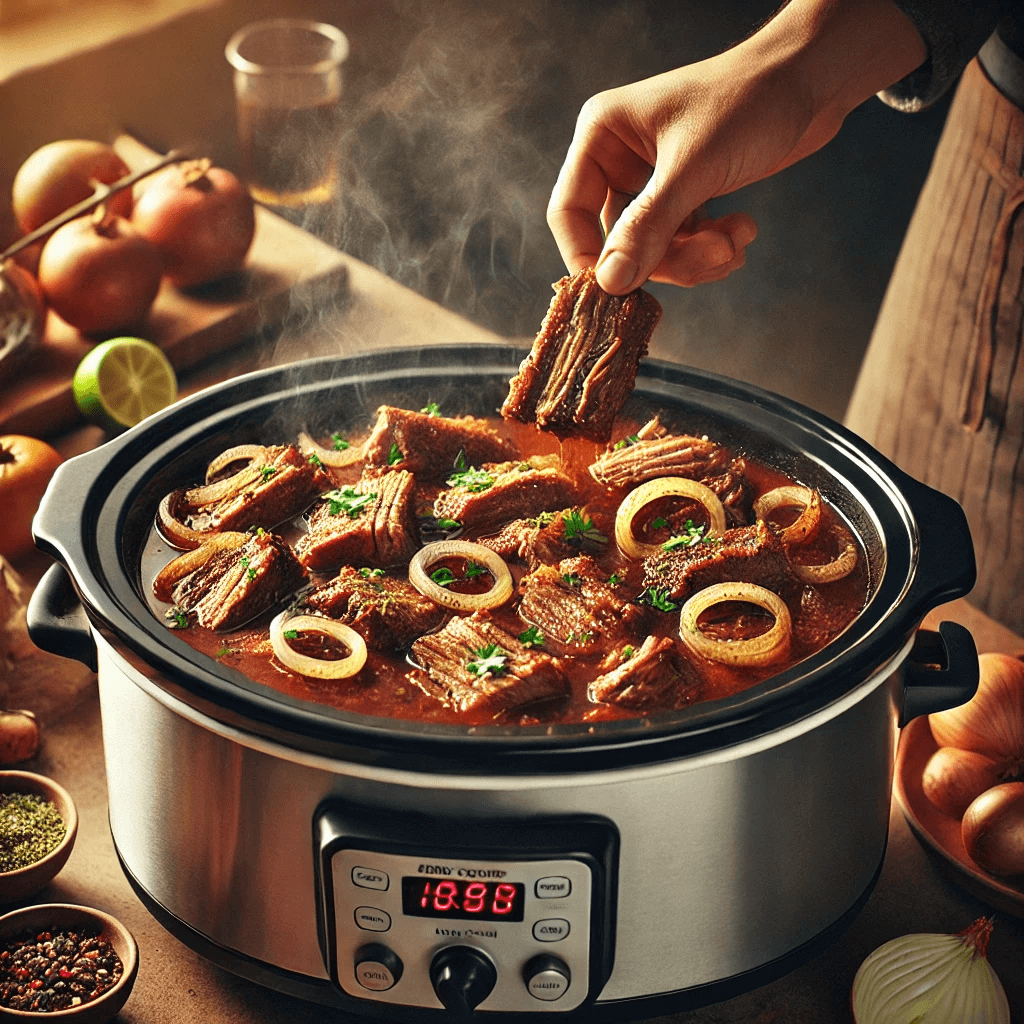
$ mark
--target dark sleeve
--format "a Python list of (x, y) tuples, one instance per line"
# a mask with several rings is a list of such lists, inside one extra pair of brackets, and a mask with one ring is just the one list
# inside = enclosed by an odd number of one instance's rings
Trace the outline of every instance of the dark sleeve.
[(890, 106), (906, 112), (913, 112), (923, 109), (938, 100), (956, 80), (993, 31), (1008, 3), (997, 0), (895, 0), (897, 5), (917, 27), (928, 49), (928, 58), (919, 68), (878, 95)]

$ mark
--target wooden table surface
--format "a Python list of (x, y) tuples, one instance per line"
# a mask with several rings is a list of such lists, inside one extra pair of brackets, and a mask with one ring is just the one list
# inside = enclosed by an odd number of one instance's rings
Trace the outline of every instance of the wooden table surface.
[[(41, 710), (45, 742), (39, 757), (23, 766), (55, 778), (70, 791), (80, 810), (79, 839), (68, 863), (55, 882), (29, 902), (59, 901), (86, 904), (112, 913), (128, 926), (139, 942), (142, 963), (134, 993), (117, 1019), (125, 1024), (175, 1024), (201, 1021), (205, 1024), (317, 1024), (355, 1019), (257, 986), (210, 965), (165, 931), (142, 906), (121, 873), (108, 829), (102, 741), (95, 677), (76, 664), (38, 653), (31, 658), (31, 692), (12, 684), (19, 705)], [(848, 995), (853, 977), (861, 961), (882, 942), (907, 932), (957, 932), (991, 909), (945, 879), (913, 836), (894, 803), (890, 840), (880, 879), (862, 912), (832, 946), (791, 974), (767, 986), (714, 1006), (657, 1019), (674, 1024), (796, 1024), (800, 1022), (853, 1024)], [(181, 383), (185, 394), (237, 372), (309, 355), (346, 354), (366, 348), (439, 342), (500, 340), (397, 285), (362, 264), (349, 259), (348, 292), (334, 320), (269, 340), (265, 338), (199, 369)], [(1016, 1020), (1024, 1022), (1024, 921), (997, 914), (989, 959), (1005, 985)], [(984, 618), (963, 601), (936, 611), (928, 621), (951, 617), (970, 627), (981, 650), (1024, 651), (1024, 640)], [(97, 428), (82, 428), (60, 438), (57, 443), (68, 456), (103, 441)], [(39, 559), (21, 567), (29, 580), (45, 567)]]

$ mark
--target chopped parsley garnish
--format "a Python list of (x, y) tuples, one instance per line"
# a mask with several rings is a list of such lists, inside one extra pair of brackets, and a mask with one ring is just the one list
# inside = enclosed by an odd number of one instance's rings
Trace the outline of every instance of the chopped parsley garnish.
[(250, 581), (254, 581), (257, 576), (257, 571), (253, 568), (247, 568), (247, 576)]
[(622, 577), (616, 573), (612, 573), (608, 579), (608, 585), (615, 586), (622, 582)]
[(458, 520), (447, 518), (440, 518), (436, 520), (436, 524), (439, 529), (446, 530), (452, 530), (460, 528), (462, 524)]
[(294, 640), (298, 638), (299, 634), (298, 630), (291, 629), (283, 631), (283, 637), (290, 640)]
[(385, 575), (384, 570), (380, 568), (370, 569), (366, 567), (361, 567), (359, 571), (360, 576), (365, 579), (374, 579), (379, 578)]
[(334, 451), (342, 451), (351, 447), (351, 443), (337, 432), (331, 434), (331, 439)]
[(472, 561), (468, 561), (465, 570), (465, 579), (472, 579), (484, 574), (486, 572), (486, 568)]
[(583, 644), (591, 642), (595, 635), (590, 631), (586, 631), (576, 634), (575, 631), (570, 631), (566, 638), (565, 642), (570, 643)]
[(672, 537), (662, 545), (664, 551), (671, 551), (683, 547), (693, 547), (701, 543), (704, 538), (705, 527), (695, 525), (692, 519), (687, 519), (684, 525), (683, 532)]
[(659, 517), (651, 522), (650, 527), (653, 529), (658, 529), (663, 528), (669, 525), (669, 523), (665, 518)]
[(248, 556), (242, 556), (240, 563), (243, 568), (249, 568), (250, 562)]
[(267, 481), (278, 472), (277, 468), (273, 466), (263, 466), (260, 470), (263, 480)]
[(308, 461), (315, 466), (322, 469), (323, 468), (323, 464), (318, 455), (313, 451), (308, 457)]
[(475, 660), (468, 661), (466, 667), (471, 674), (482, 676), (489, 674), (499, 675), (506, 671), (507, 652), (503, 651), (496, 643), (493, 643), (472, 651)]
[(635, 648), (631, 645), (627, 645), (620, 651), (619, 658), (620, 661), (626, 661), (631, 659), (635, 654)]
[(543, 645), (545, 639), (543, 634), (537, 626), (532, 626), (518, 635), (518, 641), (528, 648)]
[(634, 434), (635, 435), (629, 435), (615, 443), (612, 450), (620, 450), (638, 443), (639, 439), (638, 435)]
[(585, 539), (600, 543), (606, 543), (608, 538), (597, 529), (591, 519), (587, 518), (578, 510), (574, 509), (567, 514), (563, 513), (564, 533), (567, 540), (580, 539)]
[(171, 621), (170, 629), (182, 629), (187, 628), (188, 624), (187, 617), (183, 609), (176, 605), (174, 605), (165, 612), (165, 618)]
[(529, 524), (533, 527), (542, 528), (549, 526), (554, 520), (555, 514), (552, 512), (541, 512), (538, 516), (528, 519)]
[(431, 580), (440, 586), (444, 587), (456, 581), (457, 578), (449, 568), (445, 567), (441, 567), (432, 572), (430, 576)]
[(429, 416), (435, 417), (440, 416), (440, 412), (439, 405), (434, 402), (430, 402), (425, 407), (421, 408), (420, 412)]
[(219, 658), (240, 653), (239, 649), (224, 645), (215, 653), (214, 657), (219, 659)]
[(473, 468), (453, 473), (447, 480), (447, 484), (452, 487), (461, 487), (470, 492), (481, 492), (490, 488), (495, 482), (494, 477), (485, 471)]
[(456, 456), (453, 464), (453, 468), (456, 473), (466, 471), (469, 467), (466, 453), (464, 448), (460, 448)]
[(579, 574), (575, 573), (562, 574), (562, 579), (570, 586), (579, 587), (582, 583), (582, 579)]
[(350, 485), (343, 488), (327, 492), (323, 496), (329, 503), (329, 514), (334, 516), (346, 513), (351, 519), (359, 516), (365, 507), (378, 497), (376, 493), (360, 494)]
[(404, 456), (396, 443), (393, 443), (390, 448), (388, 458), (388, 465), (391, 466), (403, 461)]
[(649, 604), (654, 608), (663, 612), (669, 612), (677, 610), (679, 605), (670, 599), (668, 589), (664, 590), (648, 587), (638, 597), (638, 602)]

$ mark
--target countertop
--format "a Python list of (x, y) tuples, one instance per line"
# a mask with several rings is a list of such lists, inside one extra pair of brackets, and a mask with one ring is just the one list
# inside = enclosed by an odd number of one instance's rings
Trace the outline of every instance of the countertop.
[[(135, 934), (141, 950), (141, 967), (134, 993), (117, 1019), (125, 1024), (173, 1024), (202, 1021), (206, 1024), (308, 1024), (355, 1019), (260, 987), (213, 966), (176, 940), (153, 919), (134, 894), (119, 867), (108, 827), (101, 724), (94, 676), (76, 663), (39, 653), (23, 662), (24, 678), (11, 684), (13, 704), (39, 710), (45, 739), (39, 757), (21, 766), (53, 777), (71, 792), (80, 812), (79, 839), (67, 865), (54, 882), (29, 902), (61, 901), (90, 905), (114, 914)], [(857, 967), (872, 950), (889, 939), (908, 932), (957, 932), (992, 910), (946, 879), (915, 839), (894, 802), (889, 845), (877, 885), (860, 914), (836, 942), (797, 970), (769, 985), (717, 1005), (657, 1019), (675, 1024), (776, 1024), (802, 1022), (852, 1024), (848, 993)], [(348, 293), (334, 320), (291, 338), (257, 340), (182, 380), (182, 391), (187, 393), (235, 373), (312, 354), (445, 341), (500, 341), (356, 261), (349, 260)], [(996, 913), (989, 959), (1006, 988), (1016, 1021), (1024, 1021), (1024, 921)], [(972, 629), (980, 650), (1023, 651), (1024, 641), (959, 601), (934, 612), (928, 622), (951, 617)], [(104, 440), (97, 428), (82, 428), (56, 440), (68, 456)], [(41, 556), (20, 568), (27, 580), (37, 577), (45, 565)]]

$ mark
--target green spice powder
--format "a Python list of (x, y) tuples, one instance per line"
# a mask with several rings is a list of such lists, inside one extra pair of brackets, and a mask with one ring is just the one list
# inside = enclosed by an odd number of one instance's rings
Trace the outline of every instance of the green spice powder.
[(22, 868), (41, 860), (58, 846), (66, 834), (66, 826), (54, 804), (37, 795), (11, 793), (0, 795), (0, 871), (10, 871)]

